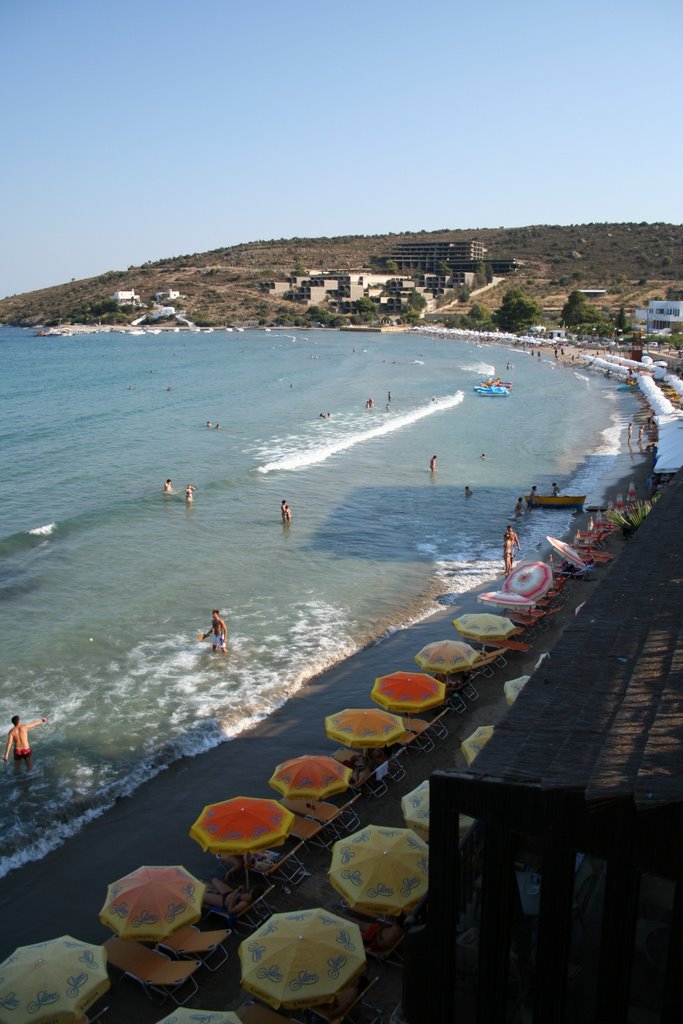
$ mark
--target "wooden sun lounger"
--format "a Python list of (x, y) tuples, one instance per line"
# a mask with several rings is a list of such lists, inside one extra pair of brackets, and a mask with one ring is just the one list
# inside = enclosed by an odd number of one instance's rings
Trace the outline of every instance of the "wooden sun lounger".
[[(104, 943), (107, 953), (108, 963), (122, 972), (124, 977), (128, 977), (142, 985), (149, 998), (155, 993), (161, 996), (163, 1002), (170, 996), (177, 1005), (183, 1005), (199, 990), (196, 981), (192, 976), (202, 964), (199, 960), (172, 960), (168, 957), (133, 940), (124, 940), (114, 935)], [(180, 992), (187, 987), (184, 998), (180, 998)]]
[(203, 931), (190, 924), (169, 936), (164, 941), (157, 943), (157, 949), (163, 952), (167, 951), (173, 955), (182, 958), (190, 957), (199, 959), (208, 970), (213, 972), (219, 969), (228, 959), (228, 953), (222, 943), (231, 935), (231, 929), (220, 929), (208, 931)]

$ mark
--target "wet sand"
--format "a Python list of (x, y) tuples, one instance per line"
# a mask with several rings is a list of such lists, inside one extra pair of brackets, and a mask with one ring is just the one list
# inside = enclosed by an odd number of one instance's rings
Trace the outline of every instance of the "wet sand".
[[(182, 759), (118, 803), (41, 861), (29, 864), (0, 880), (0, 903), (7, 926), (0, 941), (0, 960), (19, 946), (66, 933), (88, 941), (103, 942), (111, 933), (97, 921), (108, 883), (140, 865), (180, 863), (207, 881), (215, 871), (215, 860), (190, 839), (187, 831), (205, 804), (240, 794), (273, 797), (267, 781), (276, 763), (304, 753), (331, 752), (337, 745), (325, 738), (323, 716), (347, 706), (371, 706), (369, 692), (376, 675), (414, 667), (413, 655), (425, 644), (441, 638), (458, 638), (449, 620), (464, 611), (481, 611), (475, 591), (416, 625), (401, 630), (349, 658), (310, 683), (273, 715), (235, 739), (195, 758)], [(591, 583), (571, 582), (566, 603), (550, 630), (535, 641), (532, 654), (511, 656), (507, 667), (479, 684), (481, 698), (469, 706), (466, 714), (448, 716), (449, 736), (430, 754), (407, 751), (408, 775), (381, 801), (360, 800), (361, 821), (402, 824), (399, 799), (436, 768), (457, 768), (465, 765), (458, 743), (480, 724), (497, 721), (507, 709), (501, 684), (507, 679), (530, 672), (540, 653), (550, 649), (563, 628), (610, 567), (596, 569)], [(309, 851), (304, 859), (315, 874), (289, 896), (278, 890), (272, 903), (277, 911), (320, 904), (338, 910), (338, 899), (326, 879), (329, 853)], [(242, 1002), (236, 948), (244, 934), (230, 938), (231, 961), (215, 975), (202, 971), (200, 995), (191, 1004), (208, 1008), (228, 1008)], [(116, 984), (106, 998), (114, 1021), (154, 1022), (165, 1016), (135, 985)], [(620, 489), (625, 494), (630, 480), (636, 478), (638, 494), (643, 497), (651, 459), (640, 453), (626, 453), (617, 461), (621, 477), (607, 482), (605, 498)], [(390, 1011), (400, 997), (400, 970), (382, 965), (381, 999)], [(220, 927), (218, 919), (209, 919), (204, 927)], [(618, 535), (614, 541), (615, 550), (624, 543)], [(588, 516), (575, 519), (575, 530)]]

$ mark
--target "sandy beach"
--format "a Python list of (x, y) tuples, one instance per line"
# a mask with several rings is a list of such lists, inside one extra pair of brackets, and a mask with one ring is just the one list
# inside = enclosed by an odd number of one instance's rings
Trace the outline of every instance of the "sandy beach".
[[(266, 783), (276, 763), (303, 753), (331, 752), (334, 746), (324, 735), (323, 716), (347, 706), (367, 706), (373, 680), (380, 674), (414, 667), (413, 655), (427, 642), (457, 636), (449, 620), (464, 611), (482, 610), (473, 591), (423, 621), (371, 645), (314, 680), (276, 712), (232, 741), (194, 758), (184, 758), (125, 798), (44, 859), (9, 874), (0, 881), (0, 906), (13, 928), (4, 929), (0, 957), (8, 956), (15, 947), (66, 933), (91, 942), (103, 942), (110, 933), (97, 921), (108, 883), (142, 864), (180, 863), (206, 881), (214, 872), (215, 861), (188, 836), (189, 827), (205, 804), (235, 795), (274, 796)], [(437, 769), (462, 767), (465, 763), (458, 744), (478, 725), (497, 721), (506, 711), (503, 681), (531, 671), (540, 654), (551, 650), (563, 627), (609, 571), (608, 566), (597, 569), (589, 582), (573, 582), (566, 588), (567, 598), (549, 630), (534, 642), (532, 654), (512, 654), (507, 666), (479, 684), (480, 699), (470, 705), (466, 714), (448, 717), (449, 736), (430, 753), (407, 752), (407, 776), (383, 800), (360, 800), (361, 821), (401, 824), (400, 797)], [(289, 896), (278, 888), (272, 902), (275, 910), (321, 905), (338, 909), (338, 898), (325, 878), (330, 853), (308, 850), (305, 859), (313, 875)], [(245, 933), (229, 938), (230, 961), (215, 975), (202, 971), (200, 993), (193, 1004), (208, 1009), (234, 1007), (243, 1001), (236, 948)], [(154, 1022), (165, 1015), (135, 985), (116, 982), (108, 994), (109, 1018), (118, 1022)], [(611, 478), (603, 483), (605, 500), (635, 479), (639, 497), (645, 496), (645, 481), (651, 461), (648, 452), (624, 452)], [(400, 999), (400, 970), (381, 964), (377, 1000), (388, 1014)], [(611, 543), (616, 551), (624, 542), (618, 534)], [(585, 513), (575, 519), (575, 529), (588, 517)], [(210, 917), (205, 927), (218, 926)]]

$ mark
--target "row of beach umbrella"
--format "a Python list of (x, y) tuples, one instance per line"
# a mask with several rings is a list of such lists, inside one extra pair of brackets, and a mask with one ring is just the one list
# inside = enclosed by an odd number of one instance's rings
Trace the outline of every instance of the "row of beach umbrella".
[[(275, 1007), (302, 1008), (326, 1002), (361, 973), (365, 963), (363, 942), (356, 924), (319, 908), (274, 915), (240, 945), (243, 988)], [(407, 828), (366, 827), (334, 844), (328, 878), (349, 906), (363, 913), (396, 916), (408, 912), (427, 891), (428, 867), (429, 785), (427, 780), (401, 800)], [(66, 936), (18, 949), (0, 967), (0, 1021), (67, 1024), (78, 1021), (109, 987), (105, 948)], [(405, 724), (400, 716), (440, 706), (445, 700), (445, 684), (428, 672), (445, 676), (470, 669), (481, 653), (461, 640), (443, 640), (425, 646), (414, 659), (423, 672), (396, 672), (377, 678), (370, 694), (379, 708), (346, 709), (325, 718), (326, 735), (355, 749), (389, 746), (405, 734)], [(143, 866), (110, 884), (99, 919), (120, 937), (156, 943), (200, 919), (206, 886), (182, 866)], [(296, 817), (277, 800), (241, 796), (206, 806), (189, 831), (192, 837), (211, 853), (247, 854), (283, 844), (289, 834)], [(327, 755), (304, 755), (279, 764), (268, 782), (284, 798), (322, 799), (348, 790), (352, 770)], [(517, 627), (502, 615), (463, 615), (453, 622), (462, 637), (483, 641), (506, 639)], [(519, 564), (504, 585), (503, 592), (531, 603), (549, 588), (539, 563)], [(199, 1020), (206, 1024), (228, 1024), (239, 1019), (231, 1012), (178, 1009), (163, 1020), (169, 1024)], [(494, 730), (486, 725), (462, 743), (469, 762)], [(306, 979), (298, 986), (291, 981)]]

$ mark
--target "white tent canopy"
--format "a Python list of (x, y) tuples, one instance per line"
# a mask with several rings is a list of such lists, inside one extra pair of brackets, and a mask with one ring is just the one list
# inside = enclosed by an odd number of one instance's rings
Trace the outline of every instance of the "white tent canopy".
[(640, 388), (648, 403), (657, 417), (676, 415), (677, 411), (669, 399), (665, 396), (661, 390), (653, 380), (645, 375), (639, 375), (639, 382)]
[(659, 474), (666, 473), (676, 473), (683, 465), (683, 417), (677, 415), (658, 418), (658, 426), (659, 436), (657, 448), (657, 458), (654, 468), (654, 472)]

